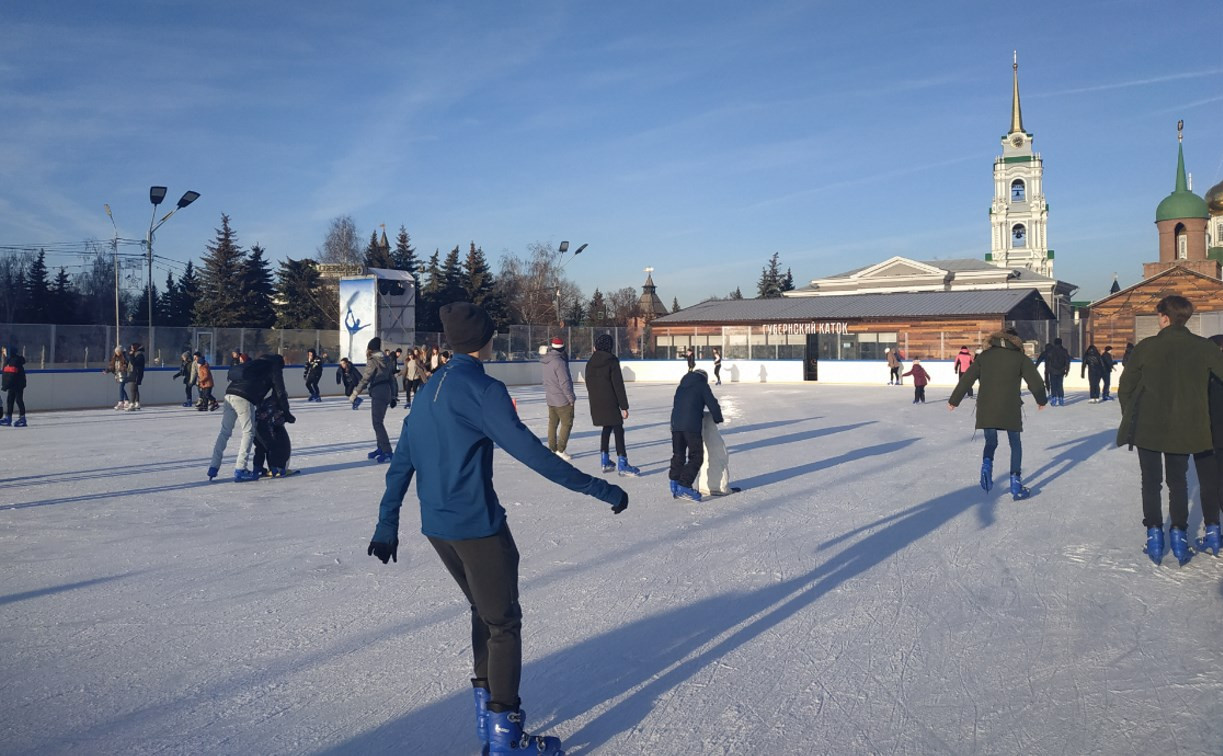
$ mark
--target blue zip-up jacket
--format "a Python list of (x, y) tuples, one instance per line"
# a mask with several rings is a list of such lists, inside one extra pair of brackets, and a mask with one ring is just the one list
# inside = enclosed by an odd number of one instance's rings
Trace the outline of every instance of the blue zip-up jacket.
[(595, 497), (615, 506), (621, 499), (623, 490), (601, 479), (585, 474), (547, 449), (520, 421), (504, 383), (487, 375), (480, 361), (460, 353), (436, 371), (414, 399), (411, 413), (407, 416), (386, 477), (386, 487), (373, 540), (381, 542), (398, 541), (400, 505), (415, 474), (421, 510), (422, 534), (446, 540), (464, 540), (490, 536), (499, 532), (505, 521), (505, 512), (492, 485), (494, 443), (539, 474), (571, 490)]

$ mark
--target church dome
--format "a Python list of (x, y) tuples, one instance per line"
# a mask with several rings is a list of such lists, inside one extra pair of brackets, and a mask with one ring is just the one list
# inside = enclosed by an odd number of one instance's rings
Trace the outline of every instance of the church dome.
[(1175, 219), (1200, 218), (1204, 219), (1209, 217), (1206, 201), (1189, 190), (1177, 190), (1168, 196), (1158, 205), (1156, 215), (1156, 222)]
[(1213, 186), (1205, 195), (1205, 199), (1210, 215), (1216, 215), (1223, 214), (1223, 181)]

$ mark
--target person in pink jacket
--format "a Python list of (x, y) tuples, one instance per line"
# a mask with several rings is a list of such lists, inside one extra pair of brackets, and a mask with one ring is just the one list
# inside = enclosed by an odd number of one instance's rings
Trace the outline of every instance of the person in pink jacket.
[[(957, 376), (960, 376), (967, 372), (974, 360), (974, 356), (970, 351), (967, 345), (961, 348), (954, 361), (954, 371)], [(966, 396), (970, 398), (974, 396), (971, 385), (967, 391)]]
[(912, 376), (915, 389), (913, 404), (925, 403), (925, 386), (928, 384), (930, 377), (926, 370), (920, 365), (920, 358), (914, 358), (910, 370), (904, 373), (902, 377)]

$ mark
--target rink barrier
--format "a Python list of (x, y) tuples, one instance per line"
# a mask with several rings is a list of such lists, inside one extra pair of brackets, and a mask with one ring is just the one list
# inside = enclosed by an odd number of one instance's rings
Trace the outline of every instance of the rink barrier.
[[(94, 369), (27, 370), (28, 384), (24, 397), (29, 412), (56, 410), (111, 408), (118, 401), (119, 389), (114, 377)], [(803, 381), (804, 364), (797, 360), (723, 361), (722, 378), (724, 384), (757, 383), (868, 385), (886, 385), (888, 376), (886, 363), (875, 361), (821, 361), (818, 366), (818, 382)], [(140, 390), (142, 406), (180, 405), (185, 398), (181, 378), (170, 379), (177, 367), (147, 368)], [(625, 382), (676, 383), (688, 372), (685, 360), (623, 360), (621, 364)], [(484, 363), (488, 374), (511, 386), (540, 385), (542, 372), (538, 362), (492, 362)], [(957, 383), (952, 361), (922, 361), (931, 378), (930, 386), (951, 388)], [(303, 365), (287, 365), (284, 373), (286, 389), (291, 398), (300, 399), (306, 396)], [(342, 387), (334, 382), (336, 364), (324, 366), (320, 387), (320, 394), (331, 397), (342, 397)], [(1064, 384), (1067, 391), (1086, 391), (1088, 381), (1079, 377), (1079, 364), (1076, 360)], [(218, 401), (223, 397), (227, 380), (228, 366), (211, 366), (216, 385), (213, 392)], [(586, 361), (571, 361), (570, 368), (575, 384), (583, 383)], [(696, 364), (713, 379), (713, 363), (701, 359)], [(1117, 365), (1112, 376), (1112, 386), (1115, 393), (1123, 366)], [(912, 386), (911, 377), (904, 379), (906, 386)], [(905, 362), (906, 371), (912, 363)]]

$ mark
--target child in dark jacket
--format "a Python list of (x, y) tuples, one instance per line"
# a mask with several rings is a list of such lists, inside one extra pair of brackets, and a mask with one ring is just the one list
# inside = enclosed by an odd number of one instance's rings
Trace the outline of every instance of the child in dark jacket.
[(913, 376), (914, 382), (915, 390), (913, 404), (925, 403), (925, 386), (929, 383), (930, 376), (921, 365), (919, 358), (914, 358), (910, 370), (902, 374), (902, 377)]
[(702, 429), (703, 415), (706, 408), (710, 411), (714, 422), (720, 424), (723, 420), (719, 405), (710, 388), (705, 371), (699, 369), (685, 375), (675, 393), (670, 424), (672, 433), (672, 455), (669, 474), (672, 496), (700, 502), (701, 494), (692, 487), (704, 460)]
[(291, 440), (288, 435), (284, 413), (276, 396), (269, 396), (262, 401), (256, 409), (253, 466), (254, 473), (258, 476), (284, 477), (298, 472), (287, 468), (291, 452)]
[[(27, 425), (25, 417), (26, 410), (23, 397), (27, 381), (24, 367), (25, 359), (22, 355), (11, 353), (4, 363), (2, 380), (0, 380), (0, 388), (7, 393), (7, 416), (0, 420), (0, 425), (18, 427), (23, 427)], [(21, 414), (14, 420), (14, 405)]]

